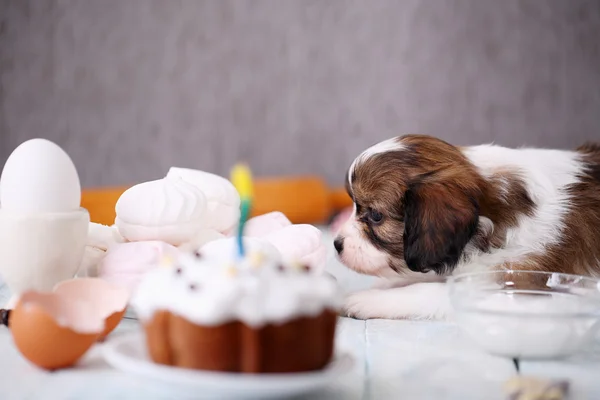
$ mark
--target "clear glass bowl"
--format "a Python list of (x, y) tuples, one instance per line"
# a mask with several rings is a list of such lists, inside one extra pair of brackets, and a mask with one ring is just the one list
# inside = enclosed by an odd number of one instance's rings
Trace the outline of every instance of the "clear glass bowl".
[(448, 278), (449, 294), (456, 322), (480, 347), (492, 354), (511, 358), (544, 359), (565, 357), (587, 348), (595, 338), (600, 326), (600, 280), (574, 275), (529, 271), (514, 271), (512, 270), (463, 274)]

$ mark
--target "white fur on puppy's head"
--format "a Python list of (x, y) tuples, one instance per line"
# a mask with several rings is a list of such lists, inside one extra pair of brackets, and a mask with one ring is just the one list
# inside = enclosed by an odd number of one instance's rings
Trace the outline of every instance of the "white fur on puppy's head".
[(358, 272), (363, 274), (384, 277), (392, 277), (398, 274), (389, 268), (389, 264), (388, 255), (384, 252), (379, 250), (363, 237), (360, 226), (356, 219), (356, 209), (342, 227), (338, 234), (336, 241), (342, 241), (343, 251), (339, 252), (340, 261), (350, 268)]

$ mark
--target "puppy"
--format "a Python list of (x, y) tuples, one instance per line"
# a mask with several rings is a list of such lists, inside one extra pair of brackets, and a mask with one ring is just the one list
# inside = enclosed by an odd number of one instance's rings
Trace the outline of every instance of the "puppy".
[(429, 136), (407, 135), (382, 142), (366, 150), (354, 160), (347, 173), (346, 188), (354, 203), (353, 214), (341, 229), (334, 243), (340, 259), (348, 267), (358, 272), (385, 278), (385, 286), (352, 294), (346, 299), (345, 314), (359, 319), (380, 318), (398, 318), (433, 319), (446, 318), (451, 310), (444, 281), (450, 275), (469, 272), (509, 269), (557, 272), (596, 276), (600, 275), (600, 145), (589, 144), (572, 151), (533, 149), (512, 149), (491, 145), (458, 147)]

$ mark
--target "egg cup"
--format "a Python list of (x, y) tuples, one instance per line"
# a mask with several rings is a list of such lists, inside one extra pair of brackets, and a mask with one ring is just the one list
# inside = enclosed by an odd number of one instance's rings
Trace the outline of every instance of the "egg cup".
[(0, 209), (0, 252), (2, 259), (0, 266), (0, 274), (12, 293), (12, 297), (4, 308), (12, 308), (18, 300), (20, 294), (27, 290), (46, 291), (51, 291), (57, 283), (74, 277), (78, 271), (86, 244), (90, 219), (88, 211), (82, 207), (77, 210), (70, 212), (44, 213), (24, 213)]

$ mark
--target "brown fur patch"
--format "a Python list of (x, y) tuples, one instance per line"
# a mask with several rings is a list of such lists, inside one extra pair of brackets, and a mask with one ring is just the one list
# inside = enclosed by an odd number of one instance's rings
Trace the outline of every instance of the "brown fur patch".
[(533, 260), (537, 269), (555, 272), (561, 272), (596, 276), (600, 275), (600, 146), (589, 144), (579, 149), (582, 154), (582, 159), (586, 167), (586, 171), (581, 177), (581, 181), (567, 189), (571, 197), (571, 209), (564, 221), (564, 227), (560, 243), (549, 248), (546, 255), (534, 257)]
[(518, 172), (513, 170), (499, 169), (492, 174), (486, 181), (482, 189), (483, 193), (481, 201), (481, 216), (488, 218), (494, 223), (494, 229), (491, 234), (483, 235), (479, 235), (476, 242), (480, 250), (487, 251), (492, 248), (502, 248), (506, 239), (507, 229), (517, 226), (519, 217), (523, 215), (531, 216), (535, 209), (535, 205), (528, 193), (523, 179)]
[(497, 269), (508, 269), (556, 272), (589, 276), (600, 276), (600, 149), (600, 145), (592, 144), (587, 144), (577, 149), (585, 166), (585, 172), (580, 176), (581, 181), (567, 188), (567, 192), (571, 197), (570, 203), (571, 207), (565, 219), (560, 242), (547, 248), (544, 254), (531, 255), (520, 262), (500, 265)]

